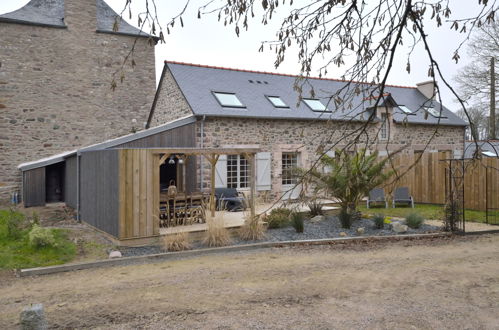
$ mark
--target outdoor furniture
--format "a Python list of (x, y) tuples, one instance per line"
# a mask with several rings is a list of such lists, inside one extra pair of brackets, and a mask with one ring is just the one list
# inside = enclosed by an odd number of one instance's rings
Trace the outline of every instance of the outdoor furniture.
[(399, 187), (394, 190), (392, 205), (394, 209), (396, 205), (396, 203), (401, 203), (406, 204), (414, 208), (414, 202), (412, 197), (409, 192), (409, 188), (407, 187)]
[(239, 192), (234, 188), (216, 188), (215, 193), (216, 203), (217, 209), (221, 210), (224, 209), (230, 211), (239, 211), (246, 210), (247, 206), (246, 200), (243, 194)]
[(170, 196), (165, 192), (160, 193), (160, 227), (169, 227), (183, 225), (190, 225), (194, 223), (204, 223), (206, 218), (205, 214), (206, 196), (201, 193), (193, 193), (191, 194), (179, 193), (175, 196)]
[(367, 208), (369, 208), (371, 204), (376, 203), (383, 203), (387, 209), (388, 205), (383, 188), (373, 188), (369, 193), (369, 195), (367, 201)]

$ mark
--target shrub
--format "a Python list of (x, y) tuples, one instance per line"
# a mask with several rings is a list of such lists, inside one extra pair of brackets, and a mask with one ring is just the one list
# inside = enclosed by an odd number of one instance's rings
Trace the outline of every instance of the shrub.
[(348, 211), (342, 208), (339, 214), (339, 218), (342, 228), (349, 229), (350, 229), (352, 221), (352, 214), (348, 213)]
[(35, 224), (31, 230), (28, 235), (29, 245), (35, 248), (52, 247), (56, 247), (56, 241), (52, 231), (52, 229), (40, 227), (40, 226)]
[(31, 223), (22, 213), (15, 211), (11, 209), (6, 213), (4, 214), (3, 221), (6, 225), (7, 229), (7, 236), (14, 239), (20, 238), (22, 235), (31, 229)]
[(380, 214), (375, 214), (372, 218), (372, 220), (374, 223), (376, 229), (384, 229), (385, 219), (384, 215)]
[(411, 213), (405, 218), (405, 222), (408, 227), (415, 229), (420, 228), (421, 226), (424, 222), (424, 217), (417, 213)]
[(318, 215), (324, 215), (323, 208), (323, 204), (320, 202), (316, 200), (312, 200), (306, 205), (308, 206), (310, 210), (309, 213), (310, 217), (314, 217)]
[(289, 225), (289, 222), (290, 216), (292, 212), (290, 209), (284, 208), (280, 207), (282, 208), (275, 208), (271, 210), (269, 215), (267, 217), (268, 228), (274, 229), (275, 228), (281, 228), (285, 227)]
[[(245, 215), (245, 222), (243, 226), (239, 230), (239, 236), (242, 240), (251, 241), (260, 240), (265, 237), (265, 227), (262, 222), (262, 219), (258, 216), (251, 217), (250, 215)], [(264, 215), (261, 217), (264, 218)]]
[(302, 214), (295, 212), (293, 212), (290, 217), (291, 217), (291, 224), (298, 234), (299, 233), (303, 233), (304, 231), (304, 220)]
[(207, 225), (208, 227), (204, 241), (204, 244), (213, 247), (217, 247), (229, 245), (231, 243), (231, 239), (228, 230), (224, 226), (223, 212), (220, 212), (220, 216), (216, 218), (209, 216), (207, 218)]
[(162, 243), (163, 243), (163, 248), (164, 250), (173, 252), (176, 251), (180, 251), (187, 250), (191, 248), (190, 235), (186, 232), (181, 232), (170, 235), (168, 235), (164, 236)]

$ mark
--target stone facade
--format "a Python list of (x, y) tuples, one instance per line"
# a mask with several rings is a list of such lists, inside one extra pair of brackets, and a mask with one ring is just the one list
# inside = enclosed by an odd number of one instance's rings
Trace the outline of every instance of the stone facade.
[[(362, 123), (301, 120), (277, 120), (238, 118), (219, 118), (207, 118), (204, 123), (198, 122), (197, 133), (197, 145), (207, 147), (259, 147), (262, 151), (271, 152), (271, 171), (272, 195), (275, 196), (282, 192), (281, 173), (282, 164), (281, 159), (283, 152), (297, 152), (299, 156), (299, 166), (304, 167), (310, 166), (317, 158), (317, 152), (321, 147), (328, 148), (340, 149), (352, 142), (351, 138), (343, 138), (355, 132), (361, 127)], [(462, 152), (464, 143), (464, 127), (441, 126), (437, 128), (433, 125), (411, 125), (407, 126), (391, 123), (389, 127), (389, 139), (381, 142), (377, 137), (381, 124), (377, 123), (370, 126), (357, 147), (365, 147), (368, 140), (370, 150), (378, 149), (381, 153), (405, 148), (403, 152), (411, 153), (425, 149), (429, 151), (449, 151)], [(204, 161), (204, 178), (209, 178), (209, 164)], [(204, 179), (204, 187), (208, 186), (209, 180)], [(204, 133), (201, 137), (201, 125), (203, 125)]]
[(160, 88), (158, 91), (158, 97), (155, 109), (155, 112), (152, 118), (150, 126), (153, 127), (193, 114), (191, 109), (170, 71), (168, 68), (163, 75)]
[(114, 92), (110, 88), (114, 73), (120, 69), (136, 38), (129, 36), (96, 32), (96, 0), (65, 0), (65, 22), (67, 28), (55, 28), (0, 22), (0, 200), (7, 198), (12, 191), (20, 191), (21, 174), (17, 167), (20, 163), (34, 160), (129, 133), (133, 129), (141, 129), (148, 116), (155, 89), (154, 48), (149, 45), (147, 38), (138, 38), (133, 56), (137, 64), (134, 68), (126, 64), (124, 82), (120, 85), (118, 73), (118, 86)]

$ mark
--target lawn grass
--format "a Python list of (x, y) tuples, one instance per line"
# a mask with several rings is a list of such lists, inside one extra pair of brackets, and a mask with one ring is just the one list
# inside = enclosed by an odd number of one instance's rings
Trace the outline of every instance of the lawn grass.
[(15, 269), (54, 265), (71, 261), (76, 256), (76, 245), (68, 239), (68, 231), (63, 229), (52, 229), (56, 244), (56, 247), (48, 247), (36, 248), (29, 245), (28, 230), (21, 232), (18, 238), (12, 238), (8, 236), (8, 233), (6, 220), (10, 210), (0, 210), (0, 269)]
[[(444, 205), (428, 204), (415, 204), (414, 209), (409, 207), (386, 208), (382, 207), (372, 207), (368, 209), (365, 205), (359, 205), (359, 210), (364, 214), (371, 215), (378, 214), (383, 214), (386, 216), (398, 217), (405, 218), (409, 214), (415, 212), (421, 214), (425, 219), (438, 220), (442, 220), (444, 216)], [(486, 223), (486, 213), (483, 211), (468, 210), (468, 208), (465, 212), (465, 217), (466, 221), (473, 222)]]

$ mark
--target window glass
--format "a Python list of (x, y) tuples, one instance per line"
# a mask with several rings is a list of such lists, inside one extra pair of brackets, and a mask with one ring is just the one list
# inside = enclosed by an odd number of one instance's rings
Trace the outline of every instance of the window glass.
[(249, 187), (249, 165), (247, 161), (244, 156), (240, 155), (227, 155), (227, 188), (245, 188)]
[(440, 110), (436, 109), (432, 107), (425, 107), (424, 110), (426, 111), (434, 117), (437, 118), (445, 118), (445, 117), (441, 115)]
[(398, 107), (403, 113), (408, 114), (412, 114), (412, 111), (407, 107), (403, 105), (399, 105)]
[(317, 99), (303, 99), (303, 101), (311, 110), (316, 111), (328, 111), (327, 107), (319, 100)]
[(214, 95), (222, 106), (227, 107), (245, 107), (235, 94), (231, 93), (229, 93), (213, 92)]
[(285, 185), (289, 185), (296, 184), (297, 180), (294, 171), (298, 166), (298, 154), (296, 153), (283, 153), (282, 156), (282, 184)]
[(380, 138), (384, 140), (388, 139), (389, 132), (388, 129), (388, 117), (386, 113), (381, 113), (381, 121), (382, 121), (381, 125), (380, 134)]
[(286, 104), (280, 97), (276, 96), (267, 96), (268, 99), (275, 107), (280, 108), (290, 108)]

